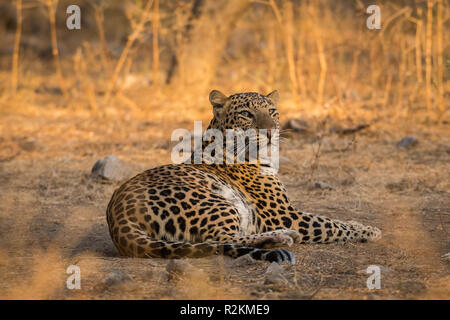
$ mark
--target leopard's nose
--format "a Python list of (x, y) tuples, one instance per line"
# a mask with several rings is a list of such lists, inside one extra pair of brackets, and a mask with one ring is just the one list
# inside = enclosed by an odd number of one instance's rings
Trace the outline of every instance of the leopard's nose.
[(258, 129), (268, 129), (266, 130), (274, 129), (276, 126), (275, 122), (270, 115), (261, 113), (262, 114), (257, 115), (257, 125)]

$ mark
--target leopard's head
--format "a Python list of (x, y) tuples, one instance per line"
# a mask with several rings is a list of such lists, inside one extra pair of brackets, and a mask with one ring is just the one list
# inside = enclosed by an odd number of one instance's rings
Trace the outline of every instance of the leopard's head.
[(278, 92), (274, 91), (266, 95), (252, 92), (235, 94), (228, 97), (219, 91), (214, 90), (209, 94), (209, 99), (213, 107), (214, 118), (211, 123), (211, 127), (224, 131), (227, 129), (240, 129), (244, 130), (253, 129), (264, 129), (268, 130), (279, 129), (279, 114), (277, 108), (278, 96)]

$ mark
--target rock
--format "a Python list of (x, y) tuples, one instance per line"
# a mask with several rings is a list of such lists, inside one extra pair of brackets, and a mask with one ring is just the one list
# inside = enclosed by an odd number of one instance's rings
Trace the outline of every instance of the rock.
[(121, 270), (115, 269), (113, 269), (107, 276), (106, 280), (105, 281), (105, 285), (109, 287), (114, 286), (121, 284), (125, 282), (132, 281), (132, 278), (125, 272)]
[(37, 141), (31, 140), (29, 141), (24, 141), (19, 143), (19, 146), (24, 150), (30, 152), (35, 150), (37, 145), (36, 142)]
[(282, 286), (287, 285), (290, 283), (289, 282), (282, 273), (283, 272), (283, 268), (277, 263), (276, 262), (272, 262), (267, 269), (265, 273), (265, 279), (264, 284), (269, 285), (273, 285)]
[(30, 152), (35, 151), (38, 146), (38, 143), (33, 138), (29, 137), (19, 137), (21, 138), (16, 138), (14, 139), (18, 144), (21, 149), (25, 151)]
[(418, 139), (414, 137), (410, 136), (408, 136), (403, 138), (395, 145), (399, 148), (409, 148), (414, 146), (418, 144)]
[(264, 285), (269, 285), (284, 286), (289, 284), (289, 282), (283, 275), (279, 274), (270, 274), (265, 277)]
[(121, 180), (130, 176), (131, 171), (130, 168), (114, 155), (109, 155), (104, 158), (97, 161), (94, 165), (92, 169), (91, 174), (95, 176), (99, 176), (106, 179), (113, 180)]
[(333, 187), (327, 183), (326, 182), (318, 181), (316, 183), (315, 181), (314, 188), (318, 189), (327, 190), (333, 190)]
[(448, 261), (450, 261), (450, 252), (447, 253), (441, 256), (442, 259)]
[(364, 129), (368, 128), (371, 125), (365, 124), (360, 124), (362, 125), (352, 126), (354, 127), (343, 128), (339, 126), (334, 127), (330, 128), (330, 132), (332, 133), (341, 134), (343, 135), (355, 133)]
[(308, 131), (308, 125), (305, 121), (298, 119), (291, 119), (287, 121), (286, 121), (284, 125), (282, 126), (282, 130), (287, 130), (292, 131), (298, 133), (303, 133), (307, 131)]
[(245, 266), (250, 265), (256, 263), (256, 260), (251, 257), (251, 256), (247, 254), (235, 259), (232, 263), (232, 266), (235, 267)]
[(276, 262), (272, 262), (268, 267), (265, 273), (266, 274), (272, 274), (281, 273), (283, 272), (283, 268)]

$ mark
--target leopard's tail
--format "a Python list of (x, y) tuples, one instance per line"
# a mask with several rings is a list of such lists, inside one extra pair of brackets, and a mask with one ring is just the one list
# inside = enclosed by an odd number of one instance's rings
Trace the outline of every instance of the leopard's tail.
[(198, 243), (193, 243), (151, 239), (148, 235), (142, 233), (135, 237), (119, 237), (117, 241), (113, 238), (115, 244), (121, 254), (127, 256), (143, 258), (166, 258), (170, 259), (187, 258), (199, 258), (219, 254), (236, 258), (247, 254), (254, 259), (280, 263), (284, 262), (292, 264), (295, 264), (295, 257), (289, 250), (281, 249), (274, 249), (272, 250), (256, 248), (232, 243), (223, 243), (211, 241)]

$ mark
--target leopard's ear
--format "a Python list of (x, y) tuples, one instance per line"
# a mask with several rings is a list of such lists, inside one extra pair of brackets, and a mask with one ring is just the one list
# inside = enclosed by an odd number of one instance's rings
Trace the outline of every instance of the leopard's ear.
[(214, 115), (217, 119), (222, 114), (225, 105), (228, 100), (228, 97), (221, 92), (217, 90), (212, 90), (210, 93), (209, 98), (211, 105), (212, 103)]
[(279, 100), (279, 95), (277, 90), (275, 90), (265, 96), (270, 99), (275, 105), (277, 105)]

